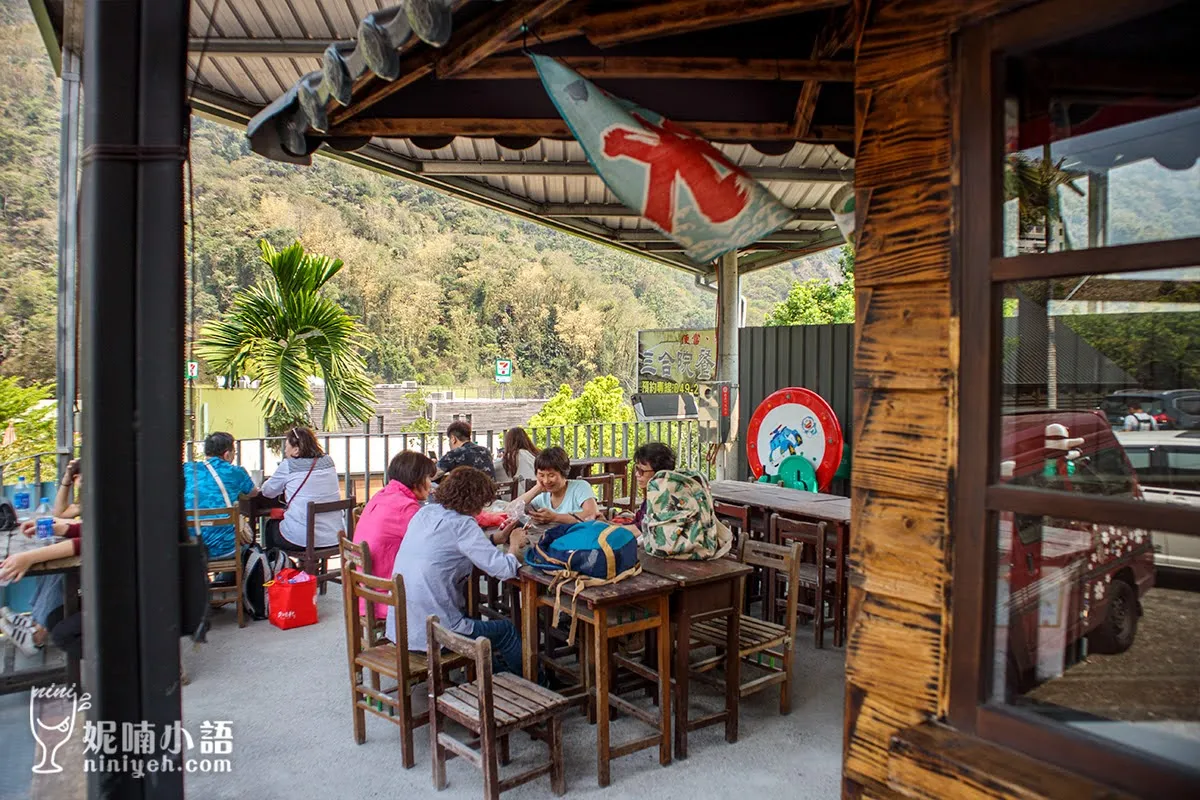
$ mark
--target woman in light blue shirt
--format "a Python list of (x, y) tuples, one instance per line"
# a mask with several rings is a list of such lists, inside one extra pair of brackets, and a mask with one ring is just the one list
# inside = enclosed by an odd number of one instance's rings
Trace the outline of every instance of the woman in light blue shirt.
[(529, 517), (538, 524), (569, 524), (596, 519), (600, 516), (599, 508), (592, 491), (591, 485), (582, 480), (568, 480), (570, 461), (565, 450), (560, 447), (550, 447), (538, 454), (535, 460), (536, 485), (520, 498), (530, 508)]

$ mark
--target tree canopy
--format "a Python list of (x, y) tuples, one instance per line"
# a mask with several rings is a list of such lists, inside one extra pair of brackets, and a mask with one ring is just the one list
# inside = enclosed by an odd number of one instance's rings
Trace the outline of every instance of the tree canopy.
[(766, 326), (778, 326), (808, 324), (853, 323), (855, 316), (854, 281), (854, 251), (849, 245), (841, 249), (838, 265), (842, 278), (838, 283), (826, 278), (813, 278), (794, 284), (785, 300), (777, 305), (766, 317)]

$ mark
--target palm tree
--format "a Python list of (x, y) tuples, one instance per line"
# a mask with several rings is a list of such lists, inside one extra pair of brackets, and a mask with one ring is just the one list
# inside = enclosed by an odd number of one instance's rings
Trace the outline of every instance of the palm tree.
[(374, 391), (359, 349), (366, 341), (357, 319), (320, 292), (322, 287), (343, 268), (343, 261), (305, 252), (299, 241), (278, 252), (266, 240), (260, 241), (262, 259), (270, 269), (272, 279), (239, 291), (228, 314), (203, 326), (195, 349), (212, 371), (233, 380), (242, 374), (260, 382), (257, 397), (272, 428), (306, 421), (313, 398), (308, 379), (314, 375), (324, 380), (326, 404), (322, 426), (326, 430), (336, 430), (340, 422), (360, 422), (369, 419), (374, 410)]

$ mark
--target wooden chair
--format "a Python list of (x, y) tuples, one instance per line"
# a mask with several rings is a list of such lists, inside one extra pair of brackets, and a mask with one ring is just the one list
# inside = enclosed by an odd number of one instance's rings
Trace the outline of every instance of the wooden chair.
[(330, 581), (341, 583), (340, 573), (331, 573), (328, 567), (329, 559), (339, 555), (339, 545), (324, 547), (315, 547), (315, 526), (317, 513), (342, 512), (345, 529), (339, 532), (352, 541), (356, 519), (355, 511), (357, 504), (353, 494), (342, 500), (324, 503), (309, 502), (307, 507), (306, 528), (306, 545), (304, 550), (297, 552), (302, 570), (316, 577), (320, 594), (326, 594), (326, 583)]
[[(426, 621), (430, 654), (429, 715), (434, 787), (441, 792), (446, 786), (445, 763), (449, 753), (465, 758), (484, 773), (484, 800), (497, 800), (501, 792), (550, 774), (552, 791), (560, 797), (566, 790), (563, 756), (561, 716), (568, 708), (568, 699), (511, 673), (492, 674), (491, 642), (484, 638), (473, 640), (453, 633), (441, 626), (436, 615)], [(511, 733), (536, 727), (530, 734), (548, 743), (549, 761), (501, 781), (498, 767), (509, 763), (509, 737)], [(474, 665), (475, 681), (449, 686), (444, 680), (442, 648), (456, 657), (471, 659)], [(442, 729), (444, 718), (457, 722), (479, 738), (478, 746), (454, 738)]]
[(615, 509), (614, 502), (615, 481), (616, 475), (609, 473), (590, 476), (579, 478), (594, 487), (600, 487), (600, 497), (597, 501), (602, 515), (606, 519), (610, 519)]
[[(713, 501), (714, 514), (733, 531), (735, 547), (742, 537), (761, 539), (751, 528), (750, 507), (741, 505)], [(749, 612), (755, 602), (760, 603), (761, 616), (765, 619), (770, 619), (766, 599), (764, 574), (761, 569), (756, 569), (747, 578), (745, 584), (745, 608)]]
[[(238, 507), (191, 510), (186, 511), (186, 526), (189, 531), (195, 532), (197, 525), (201, 529), (226, 526), (232, 526), (235, 532), (235, 546), (233, 554), (229, 558), (212, 559), (208, 562), (210, 603), (215, 607), (226, 605), (231, 602), (236, 604), (239, 628), (245, 627), (246, 622), (244, 613), (243, 596), (243, 574), (242, 545), (248, 542), (241, 528), (241, 518)], [(233, 571), (235, 578), (233, 585), (212, 585), (212, 574)]]
[[(397, 575), (390, 579), (377, 578), (363, 571), (364, 562), (359, 556), (365, 551), (342, 536), (339, 543), (339, 551), (343, 557), (341, 568), (343, 587), (347, 650), (352, 698), (353, 728), (356, 744), (366, 742), (366, 711), (400, 726), (402, 762), (405, 769), (414, 767), (413, 730), (429, 722), (425, 716), (413, 719), (411, 689), (428, 678), (427, 654), (408, 651), (407, 617), (403, 578)], [(395, 617), (395, 643), (382, 639), (375, 610), (375, 603), (387, 604)], [(465, 658), (452, 656), (439, 660), (439, 669), (449, 671), (468, 664)], [(395, 697), (379, 688), (382, 677), (396, 682)], [(359, 599), (366, 599), (366, 615), (358, 615)]]
[[(742, 613), (740, 617), (740, 656), (742, 661), (769, 673), (742, 683), (739, 689), (742, 698), (776, 684), (780, 684), (780, 714), (788, 714), (791, 709), (791, 691), (796, 621), (797, 577), (800, 564), (801, 545), (782, 546), (759, 541), (743, 536), (740, 543), (738, 559), (746, 564), (784, 573), (788, 578), (787, 613), (784, 626)], [(723, 686), (723, 681), (706, 675), (725, 663), (724, 649), (726, 644), (727, 617), (720, 617), (692, 624), (692, 642), (717, 647), (718, 655), (693, 663), (691, 673)]]
[[(815, 647), (822, 648), (826, 625), (831, 624), (834, 629), (834, 646), (841, 646), (841, 632), (843, 628), (843, 611), (842, 594), (837, 580), (836, 557), (833, 551), (833, 542), (825, 522), (800, 522), (772, 514), (770, 521), (772, 541), (785, 545), (795, 542), (802, 546), (802, 555), (798, 575), (799, 587), (813, 594), (813, 603), (796, 603), (796, 611), (812, 617)], [(776, 572), (768, 590), (771, 606), (775, 614), (783, 610), (787, 603), (778, 595), (783, 576)], [(831, 609), (832, 616), (826, 617), (826, 605)], [(796, 596), (796, 590), (788, 590), (788, 596)]]
[(496, 491), (495, 496), (495, 500), (510, 501), (515, 500), (519, 495), (518, 489), (519, 479), (513, 478), (508, 480), (495, 482)]
[[(354, 542), (350, 540), (343, 534), (339, 539), (339, 559), (343, 586), (348, 586), (346, 572), (348, 568), (355, 569), (362, 573), (370, 575), (373, 568), (369, 546), (366, 542)], [(377, 636), (377, 640), (385, 638), (386, 619), (375, 618), (373, 623)], [(358, 614), (357, 604), (350, 604), (348, 596), (344, 591), (343, 596), (344, 602), (347, 606), (347, 614), (352, 608), (354, 613)], [(360, 614), (362, 624), (367, 624), (365, 616)]]

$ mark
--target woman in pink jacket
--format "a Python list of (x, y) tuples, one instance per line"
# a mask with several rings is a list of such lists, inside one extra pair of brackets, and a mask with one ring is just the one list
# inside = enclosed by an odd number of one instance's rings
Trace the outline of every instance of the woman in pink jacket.
[[(369, 500), (356, 525), (355, 540), (368, 546), (371, 558), (371, 574), (383, 578), (391, 578), (396, 555), (413, 517), (423, 505), (431, 491), (431, 479), (437, 472), (435, 463), (424, 455), (413, 451), (403, 451), (391, 460), (387, 473), (390, 482)], [(387, 606), (376, 604), (376, 619), (386, 618)], [(360, 600), (359, 614), (366, 614), (365, 600)]]

